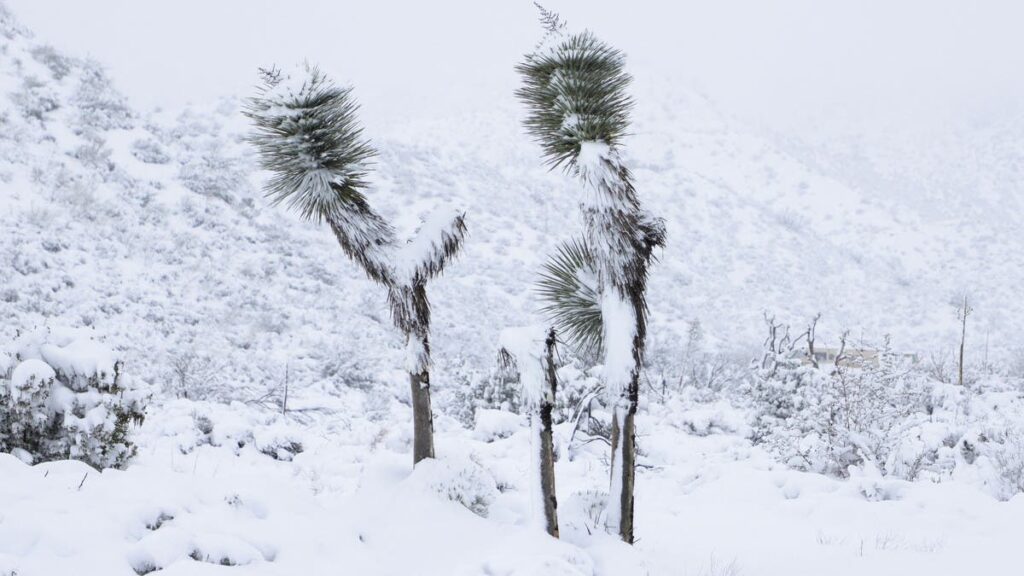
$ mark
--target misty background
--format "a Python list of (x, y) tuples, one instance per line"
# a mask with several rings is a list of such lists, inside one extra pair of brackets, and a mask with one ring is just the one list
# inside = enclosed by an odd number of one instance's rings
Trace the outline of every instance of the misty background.
[[(703, 118), (712, 110), (746, 132), (758, 134), (812, 169), (842, 182), (844, 187), (906, 222), (913, 233), (890, 241), (898, 249), (934, 255), (923, 261), (904, 255), (907, 277), (919, 276), (917, 283), (908, 283), (903, 307), (912, 316), (927, 313), (950, 341), (957, 325), (951, 302), (970, 292), (983, 330), (999, 334), (1006, 349), (1021, 346), (1014, 329), (1019, 255), (1024, 173), (1024, 76), (1024, 44), (1017, 25), (1024, 20), (1024, 5), (1018, 2), (882, 1), (827, 3), (800, 0), (697, 2), (551, 0), (545, 4), (577, 28), (589, 28), (625, 52), (636, 81), (638, 118), (659, 118), (667, 105), (678, 118)], [(520, 82), (513, 67), (541, 36), (533, 3), (448, 0), (427, 3), (218, 0), (68, 2), (59, 0), (9, 0), (25, 24), (59, 49), (95, 58), (109, 68), (115, 83), (139, 109), (175, 109), (251, 94), (258, 67), (312, 61), (335, 79), (354, 84), (368, 135), (400, 131), (409, 122), (492, 114), (522, 115), (512, 93)], [(510, 123), (494, 138), (524, 140), (526, 136)], [(942, 284), (925, 300), (918, 288), (929, 284), (925, 271)], [(753, 189), (746, 193), (773, 206), (778, 202), (766, 190)], [(887, 257), (864, 241), (865, 259)], [(643, 132), (660, 126), (639, 122), (636, 135), (657, 142)], [(818, 186), (813, 202), (831, 193)], [(824, 203), (845, 201), (842, 191)], [(846, 298), (824, 294), (826, 302)], [(805, 212), (828, 215), (827, 208)]]

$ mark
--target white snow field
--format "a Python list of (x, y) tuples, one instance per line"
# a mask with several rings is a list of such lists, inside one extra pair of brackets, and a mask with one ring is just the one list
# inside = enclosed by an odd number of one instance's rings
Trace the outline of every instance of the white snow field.
[[(1021, 575), (1024, 497), (1024, 366), (1012, 364), (1024, 349), (1022, 151), (1024, 126), (1016, 116), (958, 135), (942, 132), (923, 150), (919, 140), (866, 136), (834, 142), (782, 137), (747, 124), (643, 61), (635, 67), (635, 126), (625, 153), (645, 205), (667, 222), (668, 243), (651, 272), (649, 358), (639, 416), (635, 546), (603, 532), (598, 517), (608, 490), (608, 450), (601, 441), (581, 442), (570, 420), (556, 426), (559, 541), (546, 535), (532, 516), (530, 427), (513, 402), (474, 399), (495, 370), (501, 331), (538, 322), (532, 287), (545, 256), (577, 230), (577, 184), (546, 169), (520, 124), (523, 114), (511, 93), (479, 88), (488, 105), (386, 118), (367, 96), (367, 134), (380, 151), (372, 176), (372, 204), (408, 231), (439, 206), (465, 209), (469, 234), (460, 257), (431, 285), (434, 411), (438, 459), (411, 466), (411, 419), (404, 344), (391, 326), (384, 296), (339, 249), (330, 232), (267, 202), (241, 110), (245, 93), (232, 84), (233, 97), (145, 112), (101, 65), (33, 34), (0, 0), (0, 386), (17, 367), (7, 343), (37, 327), (82, 329), (124, 358), (124, 371), (153, 396), (132, 438), (139, 452), (125, 469), (99, 471), (75, 460), (28, 464), (24, 455), (0, 454), (0, 576), (267, 575), (610, 576)], [(889, 462), (864, 462), (840, 478), (795, 469), (753, 440), (747, 361), (759, 354), (766, 310), (797, 327), (823, 312), (820, 339), (832, 346), (843, 329), (870, 346), (891, 334), (895, 349), (948, 363), (960, 328), (950, 299), (966, 289), (976, 302), (968, 348), (975, 372), (970, 389), (932, 381), (923, 389), (928, 411), (899, 429)], [(729, 381), (697, 390), (660, 387), (689, 377), (682, 355), (698, 322), (701, 352), (740, 367)], [(601, 371), (574, 364), (561, 369), (568, 392), (593, 384)], [(541, 31), (523, 27), (523, 53)], [(966, 149), (973, 154), (953, 166), (947, 160)], [(585, 6), (566, 16), (583, 26)], [(914, 474), (889, 473), (913, 460)]]

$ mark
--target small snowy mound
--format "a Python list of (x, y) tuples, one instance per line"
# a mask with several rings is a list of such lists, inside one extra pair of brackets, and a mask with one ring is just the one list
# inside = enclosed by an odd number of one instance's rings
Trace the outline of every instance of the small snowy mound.
[(407, 481), (413, 489), (439, 495), (446, 499), (460, 504), (479, 516), (486, 517), (490, 507), (499, 494), (496, 482), (491, 474), (479, 464), (468, 458), (449, 459), (427, 459), (418, 463)]
[(523, 416), (502, 410), (486, 409), (481, 408), (475, 411), (474, 438), (486, 442), (492, 442), (496, 440), (510, 437), (523, 426)]
[(130, 424), (141, 422), (147, 395), (121, 373), (121, 363), (116, 354), (85, 331), (42, 328), (24, 334), (13, 343), (0, 366), (0, 448), (30, 462), (71, 458), (80, 460), (98, 468), (119, 467), (135, 454), (135, 448), (128, 438)]

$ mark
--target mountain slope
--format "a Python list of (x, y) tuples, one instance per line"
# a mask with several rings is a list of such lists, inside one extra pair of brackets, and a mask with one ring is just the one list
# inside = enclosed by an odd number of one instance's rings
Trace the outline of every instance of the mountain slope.
[[(382, 294), (342, 257), (327, 230), (309, 225), (264, 200), (238, 101), (226, 101), (208, 109), (144, 114), (132, 109), (95, 63), (61, 55), (35, 40), (4, 12), (4, 57), (0, 65), (0, 171), (3, 199), (1, 260), (8, 269), (0, 300), (7, 333), (45, 321), (91, 325), (127, 352), (133, 369), (150, 382), (168, 386), (189, 376), (252, 398), (280, 388), (287, 373), (293, 387), (330, 390), (347, 380), (386, 381), (401, 387), (398, 338), (389, 327)], [(899, 348), (929, 353), (953, 344), (956, 320), (947, 300), (964, 286), (979, 295), (978, 316), (998, 352), (1019, 344), (1010, 330), (1024, 315), (1012, 288), (1024, 280), (1022, 267), (1013, 264), (1021, 242), (982, 219), (938, 220), (917, 215), (915, 205), (829, 175), (769, 139), (746, 130), (700, 97), (638, 72), (636, 130), (626, 150), (645, 202), (668, 221), (669, 239), (651, 279), (651, 363), (673, 369), (690, 321), (699, 320), (712, 350), (750, 355), (760, 342), (763, 310), (798, 324), (822, 311), (825, 340), (845, 329), (876, 344), (888, 332)], [(576, 231), (575, 186), (569, 177), (546, 171), (519, 124), (520, 110), (511, 97), (488, 114), (398, 120), (371, 136), (381, 151), (373, 177), (372, 202), (411, 230), (420, 215), (443, 203), (466, 208), (470, 233), (464, 255), (432, 289), (440, 392), (492, 368), (497, 333), (503, 326), (528, 323), (536, 306), (530, 295), (532, 280), (546, 253)]]

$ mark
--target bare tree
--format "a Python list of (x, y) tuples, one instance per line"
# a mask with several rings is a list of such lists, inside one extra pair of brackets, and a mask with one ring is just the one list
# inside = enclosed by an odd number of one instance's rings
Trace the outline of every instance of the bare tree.
[(961, 337), (959, 345), (958, 372), (958, 385), (963, 386), (964, 382), (964, 367), (965, 347), (967, 318), (972, 314), (973, 309), (969, 304), (968, 295), (965, 293), (962, 298), (962, 303), (957, 306), (957, 316), (961, 323)]

